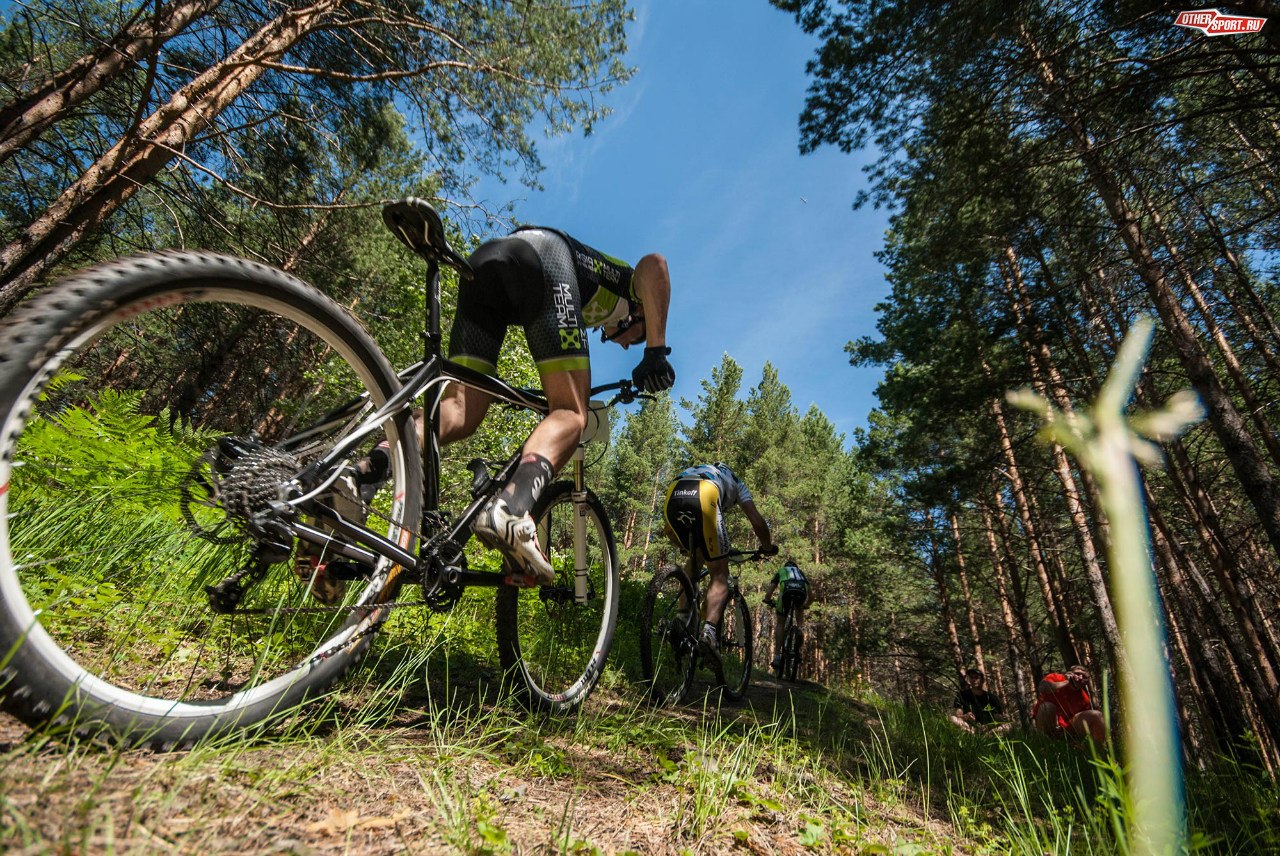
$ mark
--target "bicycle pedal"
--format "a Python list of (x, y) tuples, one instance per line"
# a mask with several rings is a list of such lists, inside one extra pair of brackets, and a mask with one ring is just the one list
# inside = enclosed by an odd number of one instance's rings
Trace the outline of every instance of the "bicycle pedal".
[(537, 576), (532, 574), (516, 573), (509, 573), (503, 578), (506, 585), (522, 588), (540, 588), (541, 584)]

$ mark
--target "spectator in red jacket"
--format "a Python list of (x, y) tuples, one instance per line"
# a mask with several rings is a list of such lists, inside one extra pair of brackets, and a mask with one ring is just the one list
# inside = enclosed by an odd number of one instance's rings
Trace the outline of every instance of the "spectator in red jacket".
[(1065, 673), (1052, 673), (1045, 676), (1038, 686), (1038, 696), (1032, 717), (1035, 728), (1048, 735), (1056, 737), (1071, 736), (1087, 736), (1100, 747), (1106, 740), (1106, 726), (1104, 717), (1101, 711), (1094, 709), (1092, 700), (1088, 691), (1090, 674), (1085, 667), (1077, 665), (1072, 667)]

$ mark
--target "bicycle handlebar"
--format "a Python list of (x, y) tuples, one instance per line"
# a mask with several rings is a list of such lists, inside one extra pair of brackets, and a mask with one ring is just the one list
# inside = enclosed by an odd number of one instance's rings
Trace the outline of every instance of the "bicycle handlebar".
[(759, 560), (777, 555), (776, 550), (772, 552), (766, 552), (759, 548), (751, 551), (735, 550), (731, 550), (724, 554), (717, 556), (708, 558), (707, 561), (714, 561), (726, 558), (731, 559), (735, 558), (752, 559)]
[(637, 399), (655, 400), (656, 396), (643, 392), (633, 384), (630, 379), (623, 379), (615, 382), (591, 388), (590, 392), (592, 396), (611, 391), (617, 390), (617, 394), (606, 405), (611, 407), (617, 404), (631, 404)]

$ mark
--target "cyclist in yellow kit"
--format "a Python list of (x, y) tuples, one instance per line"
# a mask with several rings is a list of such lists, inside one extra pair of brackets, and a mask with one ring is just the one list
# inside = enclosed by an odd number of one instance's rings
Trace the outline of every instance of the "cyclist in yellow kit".
[(725, 463), (692, 466), (679, 473), (668, 489), (664, 509), (665, 532), (685, 553), (694, 555), (697, 568), (705, 563), (710, 572), (711, 581), (707, 590), (705, 620), (699, 634), (699, 645), (703, 654), (718, 661), (720, 624), (728, 594), (728, 554), (731, 549), (723, 512), (735, 506), (740, 507), (750, 523), (765, 555), (776, 555), (777, 547), (772, 544), (769, 526), (757, 510), (750, 491)]

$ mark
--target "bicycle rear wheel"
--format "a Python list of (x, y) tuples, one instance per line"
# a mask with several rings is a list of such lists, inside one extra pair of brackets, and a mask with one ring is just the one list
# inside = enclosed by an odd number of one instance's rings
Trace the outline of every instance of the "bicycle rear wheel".
[(741, 700), (750, 681), (753, 658), (753, 642), (750, 612), (735, 580), (730, 586), (729, 596), (721, 622), (719, 637), (719, 652), (724, 683), (724, 692), (731, 700)]
[[(326, 688), (362, 658), (399, 587), (399, 570), (384, 561), (344, 584), (323, 605), (280, 553), (225, 614), (213, 611), (206, 589), (245, 568), (256, 541), (246, 521), (280, 496), (279, 487), (400, 386), (374, 340), (341, 307), (301, 281), (264, 265), (207, 253), (179, 252), (121, 260), (74, 275), (18, 309), (0, 334), (0, 705), (33, 726), (53, 725), (166, 749), (273, 718)], [(363, 510), (385, 536), (411, 550), (420, 509), (421, 467), (407, 414), (381, 424), (366, 445), (388, 441), (391, 478)], [(230, 463), (220, 442), (228, 437), (252, 454)], [(350, 492), (321, 502), (348, 512), (361, 501)], [(232, 498), (243, 505), (238, 516), (226, 511)]]
[(619, 585), (616, 549), (606, 510), (598, 498), (590, 491), (575, 495), (573, 483), (561, 480), (545, 488), (532, 510), (540, 546), (557, 575), (556, 585), (528, 588), (500, 587), (497, 596), (497, 638), (501, 665), (514, 682), (515, 690), (532, 709), (561, 713), (574, 708), (588, 696), (600, 678), (611, 647), (618, 614)]
[(694, 631), (694, 592), (686, 574), (678, 567), (669, 567), (659, 571), (651, 582), (642, 608), (640, 647), (642, 675), (650, 700), (659, 705), (678, 703), (686, 697), (693, 682), (696, 665), (696, 639)]

